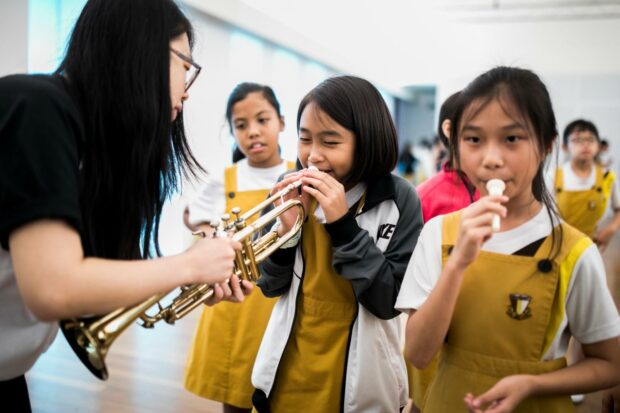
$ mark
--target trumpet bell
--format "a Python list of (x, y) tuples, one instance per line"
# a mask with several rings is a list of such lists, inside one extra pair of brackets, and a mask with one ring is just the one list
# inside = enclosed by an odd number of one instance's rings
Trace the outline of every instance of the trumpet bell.
[(101, 345), (101, 343), (93, 337), (90, 330), (87, 326), (98, 318), (96, 317), (90, 317), (88, 318), (62, 320), (60, 323), (60, 328), (71, 347), (80, 360), (89, 370), (94, 375), (101, 380), (107, 380), (108, 376), (108, 371), (104, 361), (107, 350), (107, 347)]
[[(213, 295), (213, 288), (205, 283), (181, 287), (181, 294), (177, 295), (169, 306), (163, 308), (159, 302), (170, 293), (156, 295), (134, 306), (118, 309), (103, 316), (62, 320), (59, 325), (65, 337), (80, 360), (98, 379), (107, 380), (108, 374), (105, 359), (109, 349), (116, 338), (135, 321), (141, 320), (143, 327), (150, 328), (160, 321), (172, 324), (199, 306), (203, 305), (204, 301)], [(282, 203), (250, 224), (246, 224), (252, 216), (260, 213), (269, 205), (289, 192), (297, 189), (301, 183), (291, 184), (242, 215), (237, 209), (235, 222), (218, 229), (215, 233), (226, 237), (228, 231), (234, 232), (231, 237), (242, 244), (242, 250), (236, 252), (234, 272), (239, 278), (254, 281), (259, 277), (258, 265), (292, 237), (301, 229), (305, 216), (304, 208), (300, 201), (293, 199)], [(292, 229), (281, 237), (276, 232), (269, 232), (255, 241), (254, 236), (258, 234), (274, 220), (291, 208), (297, 208), (297, 219)], [(150, 315), (146, 312), (157, 303), (159, 309), (156, 314)]]

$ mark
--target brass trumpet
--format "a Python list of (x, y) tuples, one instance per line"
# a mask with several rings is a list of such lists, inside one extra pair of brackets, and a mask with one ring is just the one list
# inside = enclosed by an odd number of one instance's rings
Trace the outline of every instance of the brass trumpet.
[[(85, 366), (99, 379), (106, 380), (108, 375), (105, 359), (111, 344), (131, 323), (140, 319), (142, 327), (151, 328), (159, 321), (163, 320), (170, 324), (183, 317), (213, 295), (213, 288), (205, 283), (179, 287), (181, 291), (172, 301), (170, 305), (163, 307), (159, 301), (174, 291), (153, 296), (138, 305), (118, 309), (106, 315), (60, 321), (60, 328), (74, 351)], [(258, 265), (290, 239), (301, 229), (305, 215), (304, 207), (299, 200), (289, 200), (282, 203), (249, 225), (248, 220), (278, 199), (299, 188), (301, 181), (289, 185), (240, 216), (238, 207), (231, 211), (237, 216), (230, 224), (226, 218), (219, 226), (215, 236), (223, 231), (227, 233), (233, 233), (232, 238), (242, 244), (242, 249), (235, 252), (234, 273), (241, 279), (254, 281), (260, 276)], [(260, 237), (254, 237), (266, 226), (290, 208), (297, 208), (298, 214), (295, 224), (289, 232), (280, 237), (275, 231), (270, 231)], [(153, 315), (148, 315), (146, 311), (157, 303), (158, 311)]]

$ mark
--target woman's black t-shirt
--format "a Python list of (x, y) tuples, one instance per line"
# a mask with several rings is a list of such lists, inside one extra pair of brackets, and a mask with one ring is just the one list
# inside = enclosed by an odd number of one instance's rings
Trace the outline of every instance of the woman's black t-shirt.
[(8, 239), (11, 231), (31, 221), (48, 218), (64, 220), (81, 233), (81, 216), (79, 190), (80, 186), (80, 151), (84, 138), (84, 129), (81, 114), (69, 93), (62, 78), (57, 76), (37, 75), (14, 75), (0, 78), (0, 246), (8, 251)]

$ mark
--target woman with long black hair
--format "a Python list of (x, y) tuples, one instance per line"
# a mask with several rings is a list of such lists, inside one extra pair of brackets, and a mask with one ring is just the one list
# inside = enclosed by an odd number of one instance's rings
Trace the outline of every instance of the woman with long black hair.
[(172, 0), (88, 0), (73, 30), (64, 60), (53, 75), (16, 75), (0, 78), (0, 395), (4, 403), (18, 407), (16, 411), (30, 411), (24, 374), (53, 340), (57, 330), (55, 320), (89, 314), (102, 314), (188, 283), (217, 283), (215, 302), (223, 298), (240, 301), (244, 297), (236, 277), (231, 278), (232, 291), (224, 281), (231, 276), (235, 249), (240, 245), (230, 239), (204, 239), (177, 256), (144, 260), (161, 254), (158, 245), (158, 227), (163, 204), (178, 186), (180, 175), (193, 176), (200, 168), (187, 143), (182, 120), (183, 102), (189, 98), (188, 90), (201, 68), (190, 58), (193, 41), (191, 24)]

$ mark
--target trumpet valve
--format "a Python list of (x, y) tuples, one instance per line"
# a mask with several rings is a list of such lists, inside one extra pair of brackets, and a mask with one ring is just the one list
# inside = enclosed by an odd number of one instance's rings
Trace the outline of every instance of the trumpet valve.
[(240, 216), (241, 210), (239, 207), (235, 207), (231, 209), (231, 211), (235, 216), (235, 218), (234, 223), (237, 230), (241, 230), (241, 229), (245, 228), (246, 224), (245, 223), (245, 219)]
[(231, 209), (232, 214), (236, 215), (235, 216), (235, 221), (239, 221), (240, 217), (239, 216), (241, 212), (241, 211), (240, 207), (235, 207)]

